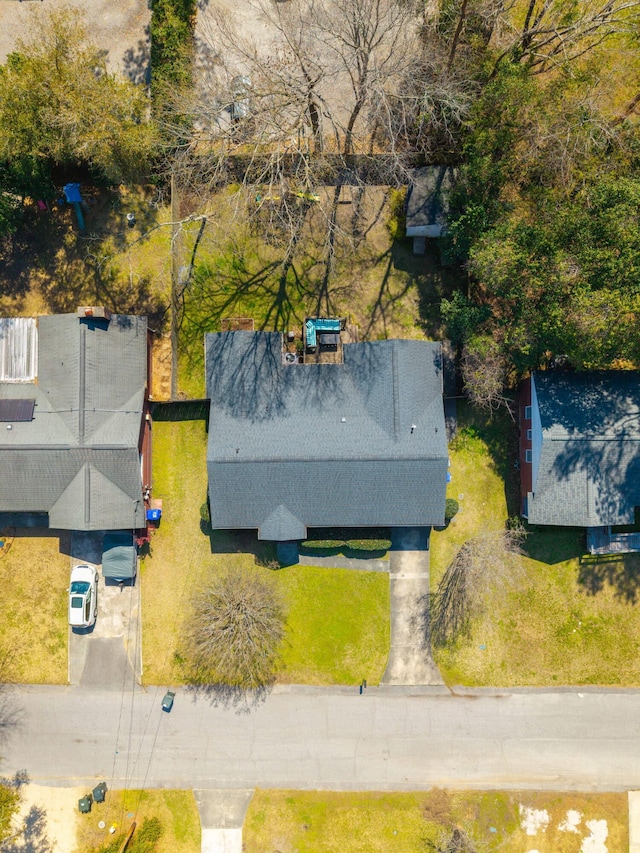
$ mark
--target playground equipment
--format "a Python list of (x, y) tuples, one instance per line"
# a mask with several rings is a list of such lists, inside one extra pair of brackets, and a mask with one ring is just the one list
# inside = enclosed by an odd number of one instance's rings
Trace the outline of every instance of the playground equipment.
[(69, 183), (64, 186), (63, 190), (67, 203), (72, 204), (73, 205), (77, 220), (79, 229), (82, 233), (85, 229), (85, 225), (84, 216), (82, 210), (82, 200), (79, 183)]

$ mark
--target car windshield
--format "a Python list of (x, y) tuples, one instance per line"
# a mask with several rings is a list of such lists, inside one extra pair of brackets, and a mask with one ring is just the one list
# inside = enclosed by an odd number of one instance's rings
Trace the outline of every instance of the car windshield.
[(70, 602), (71, 608), (78, 609), (82, 608), (84, 601), (84, 597), (80, 596), (72, 596)]
[[(73, 594), (83, 594), (87, 593), (90, 588), (89, 582), (85, 581), (74, 581), (71, 585), (70, 592)], [(81, 606), (80, 604), (75, 606)]]

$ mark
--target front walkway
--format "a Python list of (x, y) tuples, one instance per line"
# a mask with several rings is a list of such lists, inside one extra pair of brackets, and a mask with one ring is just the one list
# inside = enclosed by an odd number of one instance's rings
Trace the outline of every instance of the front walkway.
[(387, 666), (381, 682), (392, 685), (423, 685), (444, 686), (444, 682), (432, 656), (429, 631), (430, 555), (428, 548), (429, 528), (394, 528), (392, 532), (392, 549), (390, 553), (391, 637), (390, 652)]

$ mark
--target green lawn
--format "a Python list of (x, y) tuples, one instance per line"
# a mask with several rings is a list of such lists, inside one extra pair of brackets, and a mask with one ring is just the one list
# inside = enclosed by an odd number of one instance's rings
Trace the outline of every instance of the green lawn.
[[(49, 535), (39, 536), (28, 530), (19, 530), (7, 551), (0, 551), (0, 588), (2, 592), (2, 618), (0, 622), (0, 653), (8, 653), (10, 661), (9, 674), (12, 680), (24, 683), (68, 683), (67, 660), (68, 633), (67, 612), (67, 591), (70, 576), (69, 537), (60, 540)], [(37, 582), (34, 582), (33, 570), (37, 570)], [(0, 538), (7, 541), (6, 530)]]
[[(198, 853), (201, 849), (201, 830), (199, 814), (193, 792), (189, 790), (107, 790), (105, 806), (98, 806), (88, 815), (76, 815), (77, 833), (77, 853), (86, 853), (102, 849), (107, 845), (115, 845), (129, 828), (132, 822), (136, 822), (136, 834), (140, 831), (146, 818), (158, 818), (162, 827), (162, 835), (153, 850), (157, 853)], [(103, 830), (97, 825), (101, 819), (107, 824)], [(109, 827), (116, 825), (116, 831), (112, 836), (109, 832)], [(114, 851), (121, 849), (118, 844)]]
[[(495, 686), (587, 684), (640, 686), (640, 609), (635, 599), (640, 585), (640, 555), (596, 560), (584, 556), (584, 531), (548, 528), (531, 530), (525, 544), (526, 556), (521, 559), (522, 577), (515, 587), (494, 590), (489, 608), (472, 624), (470, 634), (445, 649), (435, 649), (435, 656), (446, 683)], [(447, 494), (460, 500), (461, 511), (446, 531), (432, 533), (432, 587), (433, 591), (457, 548), (467, 539), (493, 529), (500, 529), (508, 518), (507, 496), (513, 494), (513, 442), (507, 437), (511, 428), (507, 419), (487, 422), (462, 405), (460, 409), (461, 434), (450, 450), (452, 479)]]
[[(357, 235), (353, 236), (354, 207), (350, 201), (350, 188), (343, 189), (344, 204), (339, 204), (334, 256), (327, 275), (325, 234), (333, 195), (332, 189), (320, 190), (320, 201), (308, 208), (295, 250), (285, 265), (290, 240), (269, 236), (247, 217), (256, 209), (238, 208), (240, 203), (231, 186), (208, 200), (209, 220), (199, 243), (193, 279), (183, 298), (185, 307), (180, 334), (180, 389), (189, 394), (201, 394), (203, 370), (203, 333), (219, 331), (224, 317), (252, 317), (256, 329), (300, 330), (305, 315), (321, 311), (337, 316), (348, 316), (359, 326), (361, 339), (393, 338), (423, 338), (425, 333), (436, 336), (441, 327), (440, 302), (459, 282), (453, 269), (441, 267), (433, 256), (416, 257), (412, 254), (411, 239), (393, 238), (388, 227), (391, 211), (384, 187), (367, 187), (362, 200)], [(188, 265), (200, 225), (191, 222), (184, 230), (180, 244), (183, 265)]]
[(365, 678), (377, 684), (385, 668), (389, 644), (389, 583), (386, 574), (299, 566), (275, 570), (255, 564), (274, 559), (273, 546), (258, 541), (254, 533), (214, 533), (211, 537), (201, 530), (199, 509), (206, 496), (206, 435), (203, 422), (155, 422), (154, 427), (154, 496), (163, 499), (163, 521), (151, 541), (150, 555), (144, 558), (141, 570), (143, 618), (143, 654), (145, 682), (151, 684), (179, 683), (183, 675), (174, 654), (180, 651), (181, 628), (188, 616), (191, 591), (209, 574), (230, 568), (239, 572), (269, 572), (274, 582), (282, 588), (288, 612), (286, 635), (278, 681), (318, 684), (344, 683), (355, 684)]
[[(268, 851), (296, 851), (300, 853), (315, 853), (320, 850), (330, 853), (386, 853), (393, 850), (402, 853), (421, 853), (428, 850), (427, 841), (442, 843), (450, 839), (454, 827), (460, 827), (470, 835), (479, 850), (518, 853), (535, 849), (541, 853), (580, 853), (588, 848), (580, 846), (591, 833), (585, 822), (593, 820), (606, 821), (608, 833), (607, 850), (622, 851), (628, 846), (627, 811), (627, 794), (588, 795), (527, 792), (464, 792), (448, 793), (436, 788), (428, 792), (392, 793), (365, 792), (351, 793), (256, 790), (244, 823), (243, 839), (247, 853), (264, 853)], [(547, 811), (549, 820), (546, 832), (538, 831), (535, 836), (527, 835), (521, 824), (520, 806)], [(561, 829), (569, 810), (580, 812), (580, 821), (575, 832)]]

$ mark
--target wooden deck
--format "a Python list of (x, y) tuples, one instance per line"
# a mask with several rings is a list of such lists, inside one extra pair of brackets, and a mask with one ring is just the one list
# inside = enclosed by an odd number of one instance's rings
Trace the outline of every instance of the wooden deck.
[(630, 533), (611, 533), (608, 528), (589, 528), (587, 531), (587, 547), (590, 554), (611, 554), (640, 552), (640, 533), (636, 532)]

